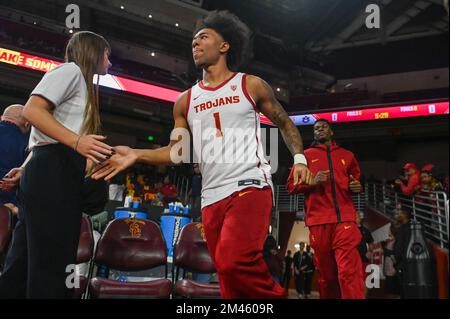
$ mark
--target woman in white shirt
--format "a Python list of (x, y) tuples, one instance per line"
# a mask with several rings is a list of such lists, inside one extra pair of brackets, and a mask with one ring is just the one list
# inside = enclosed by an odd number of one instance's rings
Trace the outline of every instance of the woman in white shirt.
[(86, 31), (75, 33), (66, 46), (65, 63), (46, 73), (40, 82), (32, 92), (23, 112), (23, 116), (33, 125), (29, 143), (33, 155), (21, 173), (19, 192), (19, 222), (14, 231), (12, 246), (6, 259), (4, 272), (0, 277), (0, 298), (71, 298), (73, 283), (73, 267), (76, 263), (76, 256), (80, 232), (82, 209), (81, 191), (86, 170), (86, 158), (97, 165), (113, 155), (113, 149), (103, 142), (106, 138), (99, 135), (100, 125), (98, 98), (98, 85), (93, 84), (94, 74), (105, 75), (111, 66), (109, 60), (110, 46), (102, 36)]

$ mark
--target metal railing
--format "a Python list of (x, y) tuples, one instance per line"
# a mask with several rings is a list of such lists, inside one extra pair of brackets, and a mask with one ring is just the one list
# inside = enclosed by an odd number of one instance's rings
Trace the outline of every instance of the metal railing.
[[(355, 194), (351, 195), (357, 212), (364, 212), (367, 206), (393, 220), (395, 218), (395, 214), (399, 206), (407, 207), (411, 210), (413, 219), (422, 223), (427, 238), (439, 244), (441, 248), (448, 249), (449, 231), (449, 202), (445, 192), (440, 192), (422, 191), (413, 197), (409, 197), (395, 191), (385, 184), (365, 184), (364, 193)], [(290, 195), (284, 185), (277, 185), (275, 188), (275, 212), (296, 212), (301, 215), (305, 213), (304, 194)]]
[(449, 222), (449, 204), (446, 192), (421, 191), (417, 194), (413, 196), (406, 196), (396, 191), (390, 187), (384, 184), (366, 184), (367, 196), (367, 206), (391, 219), (395, 219), (395, 214), (400, 207), (407, 207), (412, 213), (412, 218), (422, 224), (427, 238), (439, 244), (441, 248), (448, 248)]
[(190, 182), (190, 178), (184, 175), (180, 175), (175, 173), (172, 177), (174, 181), (174, 186), (175, 184), (178, 191), (178, 192), (180, 200), (184, 202), (186, 204), (189, 198)]
[(296, 212), (304, 212), (304, 197), (302, 194), (296, 195), (290, 195), (284, 185), (276, 185), (275, 188), (275, 192), (274, 196), (275, 200), (275, 211)]
[[(275, 211), (298, 212), (305, 214), (305, 198), (304, 194), (289, 195), (285, 185), (276, 185), (275, 188), (275, 195), (274, 193), (275, 201)], [(358, 212), (364, 212), (366, 207), (367, 199), (366, 193), (360, 193), (358, 194), (353, 194), (352, 197), (355, 207)]]

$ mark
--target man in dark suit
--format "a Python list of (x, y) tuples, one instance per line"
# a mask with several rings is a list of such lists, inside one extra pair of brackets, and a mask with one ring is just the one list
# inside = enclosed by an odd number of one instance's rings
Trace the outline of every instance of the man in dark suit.
[(305, 293), (305, 272), (308, 267), (308, 262), (309, 258), (308, 254), (304, 251), (305, 249), (305, 244), (304, 242), (300, 242), (300, 244), (299, 251), (294, 254), (294, 269), (296, 284), (296, 288), (298, 295), (298, 297), (300, 300)]
[(284, 264), (283, 279), (282, 286), (287, 289), (289, 289), (289, 284), (292, 273), (292, 266), (293, 262), (292, 253), (290, 249), (289, 251), (288, 249), (287, 254), (284, 259)]
[(306, 253), (308, 257), (306, 270), (304, 271), (305, 277), (305, 286), (304, 295), (305, 299), (308, 299), (311, 292), (312, 285), (312, 281), (315, 270), (314, 259), (314, 255), (311, 251), (311, 246), (307, 244), (306, 249)]

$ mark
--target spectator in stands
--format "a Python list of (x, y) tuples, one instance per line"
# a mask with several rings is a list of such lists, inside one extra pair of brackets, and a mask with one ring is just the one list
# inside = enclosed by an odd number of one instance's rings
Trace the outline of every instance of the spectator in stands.
[(448, 175), (446, 175), (443, 180), (442, 183), (443, 188), (444, 186), (444, 190), (447, 194), (447, 198), (449, 194), (448, 190), (449, 188), (449, 186)]
[(420, 173), (416, 165), (412, 163), (407, 163), (403, 168), (405, 174), (405, 178), (401, 177), (395, 180), (395, 184), (399, 187), (404, 195), (409, 196), (413, 196), (420, 188)]
[(366, 278), (367, 274), (366, 272), (366, 268), (369, 264), (371, 260), (373, 255), (374, 245), (374, 240), (370, 231), (370, 230), (365, 227), (362, 222), (362, 213), (357, 212), (356, 216), (356, 220), (357, 224), (362, 236), (361, 241), (359, 247), (359, 253), (361, 257), (362, 263), (362, 270), (363, 278)]
[(440, 176), (438, 168), (434, 165), (432, 164), (428, 164), (424, 166), (423, 166), (421, 170), (420, 178), (421, 182), (421, 190), (436, 191), (444, 191), (444, 188), (440, 180), (443, 176)]
[(362, 259), (363, 263), (363, 273), (365, 273), (365, 268), (372, 258), (373, 254), (374, 244), (373, 246), (374, 240), (371, 233), (369, 229), (368, 229), (363, 225), (362, 214), (363, 213), (357, 212), (356, 219), (357, 224), (362, 236), (361, 242), (359, 248), (360, 255)]
[(264, 258), (269, 269), (270, 273), (275, 281), (280, 284), (282, 276), (283, 258), (279, 250), (275, 239), (272, 235), (268, 235), (264, 244), (263, 252)]
[(289, 284), (292, 273), (292, 269), (293, 259), (291, 255), (292, 254), (291, 250), (288, 250), (287, 253), (286, 257), (285, 255), (283, 266), (284, 264), (283, 275), (283, 280), (282, 285), (285, 289), (289, 289)]
[(178, 195), (178, 191), (176, 186), (172, 183), (169, 176), (167, 176), (164, 178), (164, 182), (160, 190), (160, 191), (167, 200), (176, 200)]
[(447, 194), (448, 197), (449, 193), (449, 177), (450, 176), (446, 175), (443, 180), (443, 185), (444, 189)]
[(21, 169), (16, 168), (21, 167), (25, 160), (27, 155), (27, 149), (29, 137), (29, 131), (30, 125), (22, 115), (23, 107), (22, 105), (11, 105), (5, 109), (0, 122), (0, 178), (3, 178), (0, 181), (0, 205), (7, 204), (17, 204), (16, 193), (12, 186), (16, 183), (21, 174)]
[(308, 260), (307, 267), (304, 272), (305, 276), (305, 284), (304, 297), (305, 299), (309, 299), (309, 295), (311, 294), (312, 286), (312, 280), (314, 275), (315, 269), (314, 259), (314, 255), (311, 250), (311, 246), (307, 244), (306, 249), (306, 253), (308, 256)]
[[(425, 213), (425, 218), (418, 217), (418, 220), (426, 227), (428, 232), (439, 236), (436, 230), (439, 221), (439, 215), (445, 216), (445, 210), (439, 208), (445, 205), (438, 205), (437, 201), (437, 194), (433, 192), (444, 191), (444, 187), (440, 181), (442, 179), (442, 175), (434, 164), (426, 164), (421, 170), (421, 188), (416, 199), (416, 209), (420, 209), (422, 213), (425, 212), (430, 212), (432, 216)], [(431, 217), (432, 221), (428, 220)]]
[(385, 292), (389, 299), (394, 299), (399, 297), (400, 291), (399, 279), (395, 267), (395, 253), (394, 249), (395, 243), (395, 238), (397, 230), (395, 226), (392, 223), (391, 225), (388, 239), (382, 242), (383, 254), (384, 256), (383, 271), (385, 278)]
[(201, 222), (201, 197), (202, 181), (202, 177), (200, 173), (200, 171), (198, 167), (198, 164), (193, 164), (193, 169), (194, 175), (192, 176), (191, 183), (191, 188), (189, 196), (190, 196), (191, 214), (192, 217), (194, 221), (198, 221)]
[(394, 248), (395, 266), (400, 279), (400, 284), (402, 280), (402, 274), (404, 273), (406, 265), (406, 259), (407, 249), (410, 241), (411, 233), (411, 222), (412, 214), (409, 208), (405, 207), (401, 207), (396, 213), (395, 218), (399, 226), (395, 240)]

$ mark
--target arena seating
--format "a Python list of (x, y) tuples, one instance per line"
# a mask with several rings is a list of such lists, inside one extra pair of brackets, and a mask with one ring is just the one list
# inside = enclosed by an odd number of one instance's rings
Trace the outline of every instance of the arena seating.
[(220, 298), (220, 290), (218, 284), (204, 283), (200, 283), (194, 280), (186, 279), (177, 280), (181, 269), (184, 274), (188, 271), (195, 273), (206, 274), (216, 272), (215, 268), (207, 247), (203, 232), (203, 226), (199, 223), (190, 223), (183, 228), (178, 239), (174, 249), (174, 259), (173, 259), (175, 275), (173, 277), (175, 282), (174, 293), (174, 297), (194, 299), (203, 298)]
[[(77, 253), (77, 264), (81, 264), (88, 263), (90, 266), (91, 264), (94, 252), (94, 245), (95, 245), (93, 232), (92, 223), (88, 215), (83, 215), (81, 223), (80, 238)], [(80, 287), (74, 290), (74, 299), (80, 299), (85, 292), (88, 285), (91, 268), (89, 267), (89, 273), (88, 277), (82, 274), (81, 273), (80, 280)]]
[(136, 219), (118, 219), (111, 222), (107, 227), (98, 243), (95, 255), (94, 262), (105, 266), (111, 269), (122, 271), (137, 271), (146, 270), (165, 265), (166, 267), (166, 278), (142, 282), (122, 282), (110, 279), (97, 277), (92, 279), (90, 283), (90, 297), (96, 298), (169, 298), (172, 291), (172, 283), (167, 277), (167, 254), (164, 238), (158, 225), (152, 221)]

